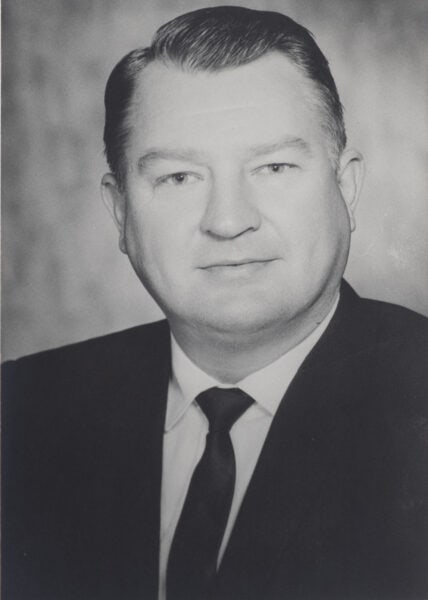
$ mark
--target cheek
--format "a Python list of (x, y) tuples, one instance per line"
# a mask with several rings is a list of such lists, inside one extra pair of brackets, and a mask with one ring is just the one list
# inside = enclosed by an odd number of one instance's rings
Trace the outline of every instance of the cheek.
[(126, 217), (125, 232), (127, 250), (130, 257), (141, 254), (150, 237), (151, 228), (149, 222), (144, 216), (141, 211), (137, 211), (134, 209), (129, 209)]
[(332, 199), (327, 200), (326, 198), (314, 212), (311, 222), (311, 232), (307, 231), (308, 238), (312, 239), (313, 245), (314, 259), (321, 262), (325, 259), (329, 260), (331, 256), (336, 254), (344, 244), (346, 245), (348, 237), (347, 233), (348, 229), (347, 213), (340, 198)]
[(296, 255), (309, 256), (316, 262), (323, 259), (337, 248), (348, 236), (349, 222), (346, 209), (340, 195), (336, 189), (331, 188), (323, 192), (318, 189), (307, 190), (281, 202), (275, 202), (275, 209), (271, 214), (270, 222), (281, 239), (282, 245), (286, 253), (292, 252)]
[(282, 244), (286, 247), (296, 247), (302, 250), (320, 235), (320, 227), (324, 227), (325, 216), (322, 211), (319, 211), (317, 206), (306, 201), (292, 203), (287, 201), (277, 204), (269, 219), (271, 225), (276, 231), (281, 240)]
[(163, 210), (154, 210), (152, 206), (141, 206), (128, 212), (126, 226), (127, 246), (129, 257), (138, 270), (154, 276), (156, 272), (161, 275), (177, 269), (185, 254), (190, 235), (185, 229), (185, 224), (179, 216), (169, 209)]
[(142, 202), (136, 203), (128, 205), (125, 227), (125, 237), (127, 254), (135, 270), (141, 275), (151, 271), (156, 260), (159, 255), (160, 245), (159, 235), (162, 235), (162, 229), (157, 224), (153, 211), (148, 210)]

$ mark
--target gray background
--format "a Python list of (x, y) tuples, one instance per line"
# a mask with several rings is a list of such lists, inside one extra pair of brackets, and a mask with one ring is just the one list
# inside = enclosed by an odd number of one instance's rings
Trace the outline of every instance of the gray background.
[[(149, 43), (155, 28), (176, 15), (198, 7), (227, 3), (190, 0), (7, 0), (3, 2), (3, 124), (3, 359), (68, 343), (158, 318), (161, 314), (141, 286), (124, 256), (118, 252), (116, 231), (99, 198), (99, 181), (106, 168), (102, 153), (103, 95), (105, 82), (114, 64), (129, 50)], [(367, 163), (366, 182), (357, 215), (357, 226), (346, 276), (361, 294), (398, 303), (428, 314), (428, 273), (427, 90), (427, 58), (428, 2), (424, 0), (248, 0), (234, 4), (282, 11), (309, 27), (329, 59), (345, 107), (349, 141), (364, 153)]]

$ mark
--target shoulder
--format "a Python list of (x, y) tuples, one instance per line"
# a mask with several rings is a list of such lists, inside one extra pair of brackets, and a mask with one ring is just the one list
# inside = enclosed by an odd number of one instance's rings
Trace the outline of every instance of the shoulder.
[(359, 297), (345, 281), (341, 291), (341, 298), (335, 319), (336, 325), (347, 336), (352, 338), (355, 349), (359, 352), (383, 353), (384, 357), (395, 354), (401, 358), (408, 352), (412, 354), (420, 352), (427, 354), (428, 350), (428, 318), (404, 307), (387, 302)]
[(384, 414), (395, 415), (398, 424), (402, 417), (412, 418), (417, 415), (427, 415), (428, 403), (428, 319), (408, 309), (385, 302), (360, 298), (346, 283), (342, 286), (340, 303), (329, 326), (314, 351), (312, 364), (316, 365), (330, 380), (356, 398), (355, 407), (363, 414)]
[(122, 352), (124, 348), (130, 349), (135, 348), (142, 352), (150, 352), (155, 348), (166, 345), (169, 339), (169, 327), (166, 320), (162, 320), (101, 336), (28, 355), (14, 360), (7, 361), (4, 366), (17, 366), (25, 368), (33, 364), (41, 365), (45, 363), (54, 364), (66, 363), (70, 364), (76, 361), (82, 361), (89, 357), (99, 360), (105, 360)]
[(426, 339), (428, 335), (428, 318), (418, 313), (399, 305), (377, 300), (361, 298), (359, 300), (361, 308), (372, 321), (377, 324), (376, 330), (382, 339), (389, 340), (400, 338), (408, 339), (412, 338), (415, 340), (422, 339)]
[(89, 384), (91, 380), (102, 374), (103, 377), (114, 372), (119, 373), (124, 371), (131, 365), (138, 364), (141, 368), (169, 355), (169, 325), (163, 320), (76, 343), (22, 357), (18, 359), (5, 362), (2, 367), (2, 382), (3, 392), (8, 393), (10, 388), (33, 386), (37, 389), (48, 381), (51, 388), (56, 383), (62, 386), (72, 385), (75, 379), (85, 378)]
[(428, 356), (428, 319), (422, 315), (400, 306), (380, 301), (365, 299), (359, 299), (360, 320), (355, 323), (355, 327), (361, 327), (366, 330), (359, 334), (366, 338), (366, 353), (377, 361), (377, 365), (391, 382), (393, 382), (404, 376), (410, 384), (412, 378), (418, 377), (418, 381), (413, 383), (423, 383), (428, 386), (428, 372), (426, 368)]
[[(368, 446), (371, 438), (373, 447), (379, 447), (383, 441), (396, 449), (402, 457), (410, 457), (407, 466), (414, 461), (418, 464), (428, 465), (428, 319), (419, 314), (400, 306), (380, 301), (360, 298), (351, 290), (346, 288), (341, 310), (336, 321), (336, 332), (331, 337), (330, 347), (338, 340), (341, 351), (336, 351), (337, 363), (336, 375), (340, 380), (340, 370), (342, 366), (348, 377), (348, 394), (353, 397), (352, 409), (355, 419), (365, 432), (365, 440)], [(370, 429), (374, 435), (367, 434)]]
[(101, 437), (111, 439), (113, 431), (126, 420), (130, 428), (142, 415), (161, 410), (169, 375), (170, 354), (169, 329), (166, 322), (158, 322), (27, 356), (7, 363), (2, 368), (2, 399), (1, 412), (4, 434), (3, 438), (4, 456), (12, 456), (16, 451), (14, 444), (30, 446), (35, 450), (44, 446), (62, 449), (62, 440), (69, 440), (71, 435), (77, 444), (82, 440), (92, 440), (91, 431), (104, 432)]

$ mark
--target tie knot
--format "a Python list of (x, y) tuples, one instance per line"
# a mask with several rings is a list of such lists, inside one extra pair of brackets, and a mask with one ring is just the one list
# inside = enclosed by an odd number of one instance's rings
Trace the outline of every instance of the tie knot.
[(239, 388), (229, 388), (225, 389), (221, 388), (213, 387), (199, 394), (196, 399), (197, 402), (205, 414), (209, 422), (209, 430), (211, 433), (217, 431), (229, 431), (233, 425), (239, 418), (250, 406), (253, 402), (252, 398)]

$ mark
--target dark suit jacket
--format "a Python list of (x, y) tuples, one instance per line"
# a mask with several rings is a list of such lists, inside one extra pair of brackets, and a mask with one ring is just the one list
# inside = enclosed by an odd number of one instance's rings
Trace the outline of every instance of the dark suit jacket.
[[(218, 575), (216, 598), (224, 600), (399, 599), (428, 599), (427, 501), (428, 495), (427, 406), (427, 328), (425, 319), (403, 308), (361, 299), (344, 283), (340, 304), (330, 325), (293, 380), (276, 415), (239, 514)], [(4, 600), (140, 600), (157, 598), (162, 440), (170, 362), (168, 325), (164, 321), (24, 358), (7, 366), (3, 395), (3, 522)]]

